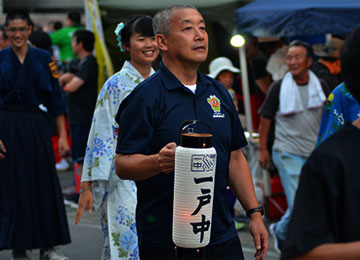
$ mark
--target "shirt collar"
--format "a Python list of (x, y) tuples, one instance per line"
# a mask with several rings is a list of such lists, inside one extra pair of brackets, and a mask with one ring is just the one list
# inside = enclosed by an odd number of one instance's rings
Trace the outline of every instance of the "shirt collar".
[[(168, 90), (172, 90), (178, 88), (184, 88), (183, 84), (179, 81), (173, 73), (161, 62), (158, 70), (162, 72), (161, 79), (163, 83)], [(208, 86), (212, 83), (211, 82), (205, 75), (198, 70), (197, 75), (197, 87), (202, 86)]]

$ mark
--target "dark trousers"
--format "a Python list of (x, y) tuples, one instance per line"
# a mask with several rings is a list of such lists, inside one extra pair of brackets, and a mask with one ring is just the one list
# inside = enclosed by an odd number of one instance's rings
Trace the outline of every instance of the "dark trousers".
[(212, 246), (208, 246), (203, 248), (195, 249), (180, 248), (175, 246), (172, 248), (159, 248), (148, 246), (141, 244), (139, 245), (140, 249), (140, 259), (144, 260), (145, 259), (237, 259), (244, 259), (243, 251), (242, 250), (240, 241), (238, 237), (235, 238), (221, 244)]

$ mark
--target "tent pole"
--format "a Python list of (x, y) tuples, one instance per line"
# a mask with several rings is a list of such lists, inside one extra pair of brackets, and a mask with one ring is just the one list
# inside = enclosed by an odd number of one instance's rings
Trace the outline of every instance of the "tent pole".
[(247, 63), (246, 58), (245, 47), (244, 45), (239, 47), (239, 56), (241, 72), (242, 84), (242, 88), (244, 104), (245, 111), (246, 125), (247, 130), (249, 134), (249, 143), (253, 142), (252, 141), (253, 128), (252, 121), (251, 107), (249, 89), (248, 77), (247, 68)]

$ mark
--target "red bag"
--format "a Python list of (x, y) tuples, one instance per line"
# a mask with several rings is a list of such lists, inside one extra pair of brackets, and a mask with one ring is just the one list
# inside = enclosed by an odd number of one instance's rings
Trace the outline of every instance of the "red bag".
[(268, 219), (275, 220), (280, 219), (284, 214), (287, 208), (287, 204), (286, 197), (284, 193), (280, 178), (278, 175), (271, 178), (271, 194), (272, 195), (265, 197), (265, 215)]

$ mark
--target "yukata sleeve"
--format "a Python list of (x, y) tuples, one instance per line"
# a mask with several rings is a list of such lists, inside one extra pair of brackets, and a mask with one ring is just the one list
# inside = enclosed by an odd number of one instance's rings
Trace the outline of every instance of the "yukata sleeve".
[(123, 99), (132, 91), (128, 89), (125, 84), (121, 84), (119, 77), (115, 73), (104, 85), (98, 96), (97, 102), (88, 139), (82, 175), (82, 181), (92, 181), (94, 200), (94, 207), (98, 209), (106, 192), (111, 192), (117, 185), (120, 180), (115, 172), (115, 154), (116, 142), (118, 134), (118, 125), (115, 120), (115, 117), (119, 106)]
[(110, 78), (104, 85), (99, 94), (96, 105), (88, 138), (82, 176), (82, 181), (91, 181), (102, 180), (107, 181), (110, 175), (112, 168), (115, 146), (115, 141), (117, 137), (117, 125), (113, 117), (112, 111), (117, 104), (113, 104), (114, 100), (114, 93), (110, 90), (111, 82)]
[(108, 181), (111, 175), (115, 171), (114, 164), (115, 151), (118, 132), (118, 125), (115, 118), (118, 108), (123, 100), (131, 91), (129, 87), (122, 83), (120, 77), (115, 73), (104, 85), (98, 97), (87, 144), (82, 177), (82, 181), (92, 181), (101, 180)]

